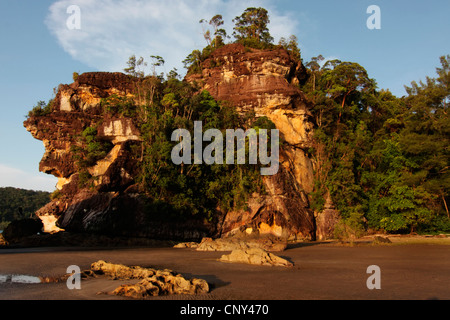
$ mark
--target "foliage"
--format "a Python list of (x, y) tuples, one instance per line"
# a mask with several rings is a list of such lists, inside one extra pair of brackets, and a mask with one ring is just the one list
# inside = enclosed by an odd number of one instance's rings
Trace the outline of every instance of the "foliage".
[(119, 96), (116, 94), (101, 99), (101, 107), (104, 112), (114, 115), (129, 117), (134, 117), (136, 114), (136, 107), (135, 103), (132, 99), (125, 97)]
[(287, 41), (284, 37), (280, 37), (279, 45), (286, 49), (293, 59), (297, 60), (301, 60), (301, 51), (298, 44), (298, 40), (296, 36), (295, 35), (291, 35)]
[(448, 105), (450, 93), (449, 78), (449, 56), (440, 58), (442, 67), (437, 69), (438, 78), (427, 78), (426, 83), (412, 83), (412, 87), (406, 87), (408, 96), (399, 99), (386, 90), (377, 91), (375, 80), (369, 78), (365, 69), (356, 63), (333, 60), (320, 65), (324, 58), (319, 55), (306, 64), (310, 78), (301, 88), (313, 103), (313, 115), (316, 125), (313, 147), (310, 151), (316, 163), (315, 176), (315, 190), (311, 193), (312, 207), (318, 211), (322, 209), (324, 196), (330, 194), (343, 219), (336, 231), (343, 233), (360, 234), (360, 230), (375, 229), (390, 232), (406, 232), (436, 229), (437, 225), (446, 231), (450, 222), (447, 204), (450, 190), (449, 157), (449, 144), (450, 122), (448, 117)]
[(268, 25), (270, 22), (268, 12), (265, 8), (258, 8), (250, 7), (245, 10), (241, 15), (234, 18), (233, 21), (235, 24), (233, 35), (238, 42), (246, 43), (248, 45), (258, 44), (265, 45), (271, 45), (274, 39), (270, 34), (268, 29)]
[(4, 229), (8, 223), (12, 221), (30, 217), (39, 209), (50, 202), (50, 193), (42, 191), (35, 191), (9, 187), (0, 188), (0, 230)]
[(216, 14), (209, 22), (203, 18), (199, 22), (202, 24), (208, 24), (213, 27), (213, 38), (209, 29), (203, 29), (203, 34), (208, 46), (210, 46), (217, 49), (225, 44), (224, 41), (227, 37), (226, 29), (220, 28), (224, 23), (222, 15)]
[(86, 187), (92, 178), (87, 168), (94, 166), (98, 160), (105, 158), (114, 145), (109, 141), (99, 139), (97, 132), (97, 128), (88, 126), (78, 137), (78, 140), (76, 145), (71, 146), (71, 150), (75, 161), (79, 171), (79, 183), (80, 187)]
[(46, 103), (45, 101), (38, 101), (36, 105), (28, 113), (27, 117), (40, 116), (44, 116), (49, 114), (52, 112), (53, 98)]
[(172, 132), (179, 128), (189, 129), (193, 138), (193, 120), (202, 121), (204, 131), (210, 128), (218, 128), (224, 132), (228, 128), (235, 128), (244, 125), (240, 121), (240, 117), (230, 108), (220, 104), (206, 91), (195, 95), (195, 89), (188, 84), (175, 79), (171, 79), (163, 84), (162, 92), (152, 105), (147, 106), (148, 119), (140, 123), (140, 127), (144, 145), (140, 151), (137, 147), (135, 158), (141, 158), (140, 173), (137, 178), (141, 191), (146, 194), (148, 199), (149, 212), (155, 211), (155, 206), (159, 207), (163, 204), (171, 213), (181, 217), (187, 217), (193, 215), (199, 215), (208, 220), (215, 218), (217, 208), (227, 211), (244, 206), (249, 195), (256, 191), (262, 192), (262, 185), (258, 165), (227, 165), (223, 164), (201, 165), (188, 164), (174, 165), (171, 159), (171, 152), (177, 142), (171, 141)]
[[(277, 47), (273, 44), (274, 40), (269, 31), (268, 24), (270, 23), (268, 11), (263, 8), (259, 8), (249, 7), (240, 15), (231, 20), (235, 23), (233, 35), (235, 39), (235, 42), (243, 44), (246, 48), (265, 49), (273, 49)], [(225, 24), (221, 15), (215, 15), (209, 22), (203, 18), (199, 22), (203, 25), (208, 24), (213, 27), (213, 34), (210, 30), (203, 27), (203, 35), (208, 45), (201, 50), (195, 49), (189, 54), (183, 62), (184, 66), (188, 71), (187, 75), (201, 73), (201, 63), (211, 56), (215, 50), (225, 45), (225, 39), (229, 38), (224, 28), (219, 28)], [(298, 47), (297, 39), (293, 34), (287, 42), (283, 37), (280, 42), (281, 46), (286, 48), (291, 55), (296, 59), (300, 59), (300, 50)]]
[(124, 72), (135, 77), (139, 77), (142, 78), (145, 76), (145, 72), (141, 69), (148, 65), (147, 64), (146, 62), (145, 62), (143, 57), (140, 57), (138, 60), (135, 55), (131, 55), (133, 56), (130, 56), (128, 61), (127, 63), (128, 67), (123, 69)]
[(184, 67), (188, 70), (187, 75), (192, 74), (201, 73), (201, 64), (212, 52), (211, 47), (209, 46), (205, 48), (204, 47), (203, 51), (197, 50), (193, 50), (183, 61)]

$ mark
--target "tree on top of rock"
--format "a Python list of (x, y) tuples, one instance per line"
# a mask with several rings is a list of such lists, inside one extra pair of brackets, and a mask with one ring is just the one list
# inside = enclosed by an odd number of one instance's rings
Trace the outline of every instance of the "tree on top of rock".
[(224, 23), (222, 15), (218, 14), (211, 18), (210, 22), (206, 21), (208, 20), (202, 19), (199, 21), (202, 25), (203, 23), (211, 25), (213, 28), (213, 32), (214, 38), (211, 38), (211, 32), (212, 31), (203, 29), (203, 31), (204, 37), (208, 44), (208, 46), (212, 46), (214, 48), (218, 48), (224, 45), (225, 45), (224, 41), (227, 37), (226, 30), (222, 28), (220, 28)]
[(274, 40), (270, 34), (268, 29), (268, 25), (270, 22), (268, 12), (265, 8), (256, 8), (252, 7), (246, 9), (241, 16), (237, 16), (233, 21), (235, 24), (233, 35), (238, 42), (244, 42), (244, 44), (249, 44), (249, 41), (252, 44), (271, 44)]

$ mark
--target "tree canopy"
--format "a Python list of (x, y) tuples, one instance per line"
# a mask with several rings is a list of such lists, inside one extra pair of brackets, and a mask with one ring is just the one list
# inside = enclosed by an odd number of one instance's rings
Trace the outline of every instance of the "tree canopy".
[(241, 15), (234, 18), (233, 21), (235, 23), (233, 35), (237, 41), (246, 42), (255, 42), (265, 44), (271, 44), (274, 40), (269, 31), (268, 26), (270, 22), (269, 15), (267, 10), (263, 8), (258, 8), (250, 7), (245, 10)]
[(450, 138), (450, 122), (448, 111), (450, 93), (449, 80), (449, 56), (441, 57), (441, 67), (436, 69), (438, 76), (419, 83), (413, 82), (410, 87), (406, 87), (407, 97), (398, 98), (385, 90), (377, 90), (376, 83), (359, 64), (334, 60), (319, 66), (324, 57), (318, 55), (306, 64), (310, 78), (302, 88), (314, 105), (312, 110), (316, 125), (314, 144), (311, 153), (317, 164), (315, 172), (315, 191), (311, 194), (314, 209), (320, 211), (324, 203), (323, 198), (329, 193), (345, 222), (355, 234), (371, 229), (392, 232), (431, 231), (450, 231), (450, 223), (448, 206), (450, 185), (449, 181), (450, 156), (449, 152)]

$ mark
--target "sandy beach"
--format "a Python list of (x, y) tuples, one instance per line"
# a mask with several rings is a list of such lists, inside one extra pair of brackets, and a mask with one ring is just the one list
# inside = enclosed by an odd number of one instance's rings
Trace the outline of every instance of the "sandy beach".
[[(136, 265), (161, 269), (167, 268), (182, 274), (186, 278), (203, 278), (211, 285), (209, 294), (193, 296), (165, 296), (150, 299), (247, 300), (421, 300), (450, 300), (450, 246), (431, 243), (422, 243), (378, 245), (362, 244), (352, 246), (318, 242), (292, 244), (284, 251), (276, 254), (292, 262), (294, 266), (289, 268), (225, 263), (217, 260), (225, 252), (202, 252), (189, 248), (182, 249), (169, 247), (153, 248), (113, 248), (103, 249), (81, 248), (40, 248), (0, 249), (0, 274), (12, 274), (54, 277), (59, 277), (65, 274), (68, 266), (77, 264), (82, 270), (89, 269), (91, 263), (100, 260), (128, 265)], [(91, 300), (130, 299), (111, 295), (96, 293), (111, 291), (122, 284), (131, 282), (99, 278), (82, 280), (80, 289), (69, 290), (65, 282), (54, 283), (26, 284), (8, 282), (0, 283), (0, 300)], [(366, 283), (369, 276), (366, 269), (372, 265), (380, 266), (381, 275), (381, 289), (369, 290)]]

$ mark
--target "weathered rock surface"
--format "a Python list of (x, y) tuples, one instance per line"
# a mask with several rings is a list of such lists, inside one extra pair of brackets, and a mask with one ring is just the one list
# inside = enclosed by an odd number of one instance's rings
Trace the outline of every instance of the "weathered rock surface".
[(117, 295), (140, 299), (151, 296), (170, 295), (178, 294), (191, 295), (201, 294), (209, 292), (209, 285), (205, 280), (196, 278), (188, 280), (181, 275), (167, 269), (161, 270), (150, 268), (145, 268), (137, 266), (127, 266), (119, 264), (113, 264), (100, 260), (91, 264), (91, 268), (83, 273), (84, 277), (104, 275), (114, 280), (123, 280), (142, 279), (134, 284), (124, 284), (109, 293)]
[(222, 256), (219, 260), (223, 262), (240, 263), (269, 266), (275, 266), (290, 267), (294, 265), (292, 263), (285, 259), (268, 252), (263, 249), (259, 248), (248, 248), (246, 249), (237, 249), (233, 250), (230, 254)]

